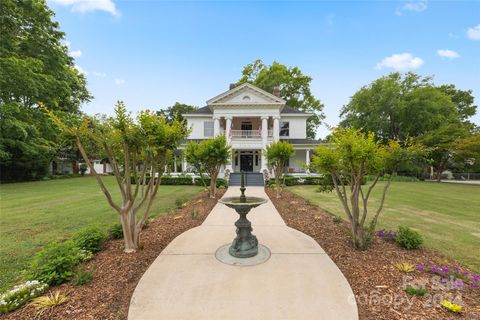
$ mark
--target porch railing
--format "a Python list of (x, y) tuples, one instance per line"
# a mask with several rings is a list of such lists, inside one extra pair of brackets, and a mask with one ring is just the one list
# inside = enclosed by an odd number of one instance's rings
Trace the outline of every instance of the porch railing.
[[(230, 136), (233, 138), (261, 138), (261, 134), (262, 134), (261, 130), (230, 130)], [(268, 135), (269, 137), (273, 136), (273, 130), (268, 130)]]

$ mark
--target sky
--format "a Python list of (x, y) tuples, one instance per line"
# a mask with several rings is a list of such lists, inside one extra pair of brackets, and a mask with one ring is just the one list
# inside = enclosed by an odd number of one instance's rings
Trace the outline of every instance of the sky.
[[(472, 89), (476, 104), (480, 105), (480, 1), (244, 1), (66, 0), (48, 0), (48, 4), (55, 13), (61, 29), (66, 32), (66, 41), (79, 69), (85, 74), (93, 100), (81, 107), (87, 114), (112, 113), (116, 100), (123, 100), (132, 112), (144, 109), (156, 110), (170, 106), (177, 102), (201, 106), (209, 99), (227, 90), (229, 85), (240, 78), (243, 67), (257, 59), (261, 59), (267, 64), (277, 61), (288, 66), (298, 66), (303, 73), (312, 77), (311, 88), (313, 95), (324, 104), (325, 122), (318, 130), (317, 137), (325, 137), (329, 131), (328, 127), (338, 124), (340, 110), (357, 90), (382, 76), (394, 71), (414, 71), (425, 76), (434, 76), (435, 84), (454, 83), (459, 89)], [(480, 125), (480, 110), (472, 120)]]

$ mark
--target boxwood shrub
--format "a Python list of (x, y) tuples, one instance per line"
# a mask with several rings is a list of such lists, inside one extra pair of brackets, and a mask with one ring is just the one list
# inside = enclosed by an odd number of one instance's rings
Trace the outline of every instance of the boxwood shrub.
[(409, 250), (413, 249), (417, 249), (423, 243), (423, 239), (421, 235), (421, 234), (416, 231), (404, 226), (400, 226), (397, 233), (395, 240), (395, 242), (401, 246), (402, 247)]
[[(226, 180), (221, 178), (217, 178), (216, 185), (218, 187), (227, 187), (227, 182)], [(194, 184), (198, 186), (203, 186), (202, 179), (200, 178), (196, 178)], [(210, 178), (204, 178), (203, 181), (204, 181), (206, 186), (209, 186), (210, 182)]]

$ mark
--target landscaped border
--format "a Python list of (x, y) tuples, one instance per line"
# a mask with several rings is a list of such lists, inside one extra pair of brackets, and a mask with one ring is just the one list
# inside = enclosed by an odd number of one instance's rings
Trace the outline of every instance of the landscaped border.
[(178, 209), (168, 214), (157, 216), (141, 234), (141, 250), (135, 253), (127, 254), (123, 252), (124, 245), (122, 239), (107, 241), (102, 250), (91, 260), (85, 264), (85, 270), (94, 271), (94, 278), (90, 283), (80, 286), (75, 286), (70, 282), (50, 288), (45, 294), (58, 291), (67, 294), (68, 299), (65, 303), (40, 314), (31, 305), (27, 305), (15, 311), (0, 317), (2, 319), (28, 320), (33, 319), (74, 319), (78, 320), (89, 319), (126, 319), (131, 297), (136, 286), (141, 277), (150, 265), (160, 253), (175, 237), (188, 230), (201, 224), (216, 204), (218, 199), (222, 197), (226, 190), (218, 190), (215, 199), (210, 199), (207, 193), (202, 191), (190, 201)]
[[(375, 238), (370, 248), (366, 251), (354, 250), (351, 241), (349, 224), (325, 212), (317, 206), (312, 205), (299, 196), (284, 190), (280, 199), (276, 198), (274, 190), (266, 187), (266, 192), (288, 226), (292, 227), (314, 238), (336, 264), (348, 280), (356, 297), (360, 319), (453, 319), (464, 318), (475, 319), (480, 318), (480, 289), (467, 285), (459, 289), (452, 288), (450, 281), (442, 284), (443, 277), (421, 268), (433, 264), (440, 265), (459, 266), (456, 262), (438, 253), (428, 249), (407, 250), (400, 247), (391, 241)], [(462, 310), (461, 314), (455, 314), (447, 310), (440, 304), (442, 300), (457, 300), (461, 299)], [(411, 296), (404, 291), (405, 286), (421, 287), (424, 283), (429, 293), (422, 297)], [(406, 273), (400, 271), (393, 265), (399, 262), (406, 262), (419, 268)]]

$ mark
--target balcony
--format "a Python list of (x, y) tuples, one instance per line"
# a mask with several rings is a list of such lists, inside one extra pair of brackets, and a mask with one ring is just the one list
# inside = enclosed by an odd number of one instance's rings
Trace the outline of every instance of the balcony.
[[(262, 130), (230, 130), (230, 137), (234, 139), (239, 139), (237, 138), (244, 139), (260, 139), (262, 134)], [(268, 137), (272, 137), (273, 135), (273, 130), (268, 130)]]

